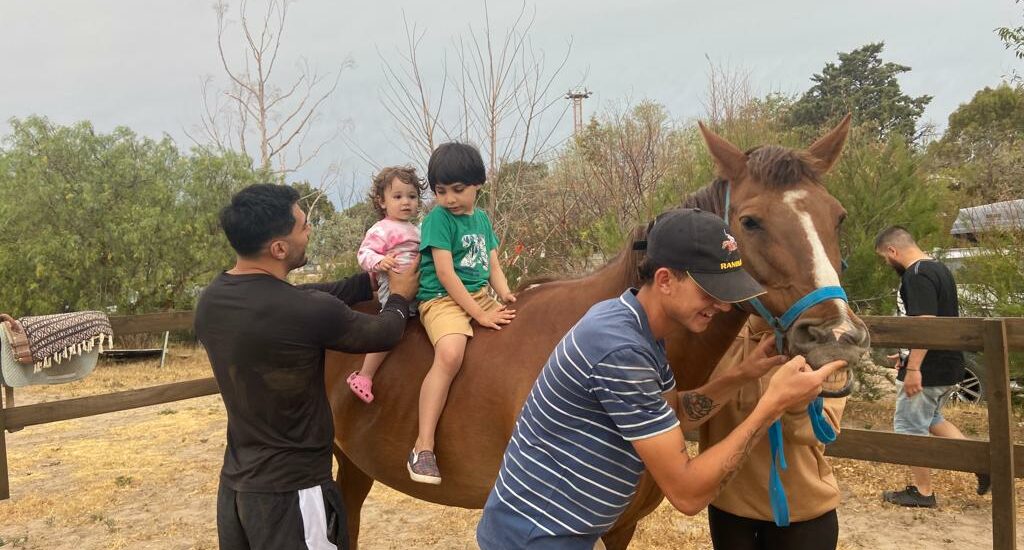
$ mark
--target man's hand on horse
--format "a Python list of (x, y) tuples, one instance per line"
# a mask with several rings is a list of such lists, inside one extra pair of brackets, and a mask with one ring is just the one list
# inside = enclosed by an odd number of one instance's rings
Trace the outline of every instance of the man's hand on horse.
[(500, 330), (502, 326), (511, 323), (516, 316), (515, 311), (504, 306), (497, 309), (485, 312), (475, 319), (480, 326), (496, 330)]
[(398, 271), (392, 271), (389, 275), (390, 288), (392, 293), (397, 294), (409, 301), (414, 300), (419, 288), (419, 259), (417, 258), (414, 262)]
[(807, 405), (820, 394), (824, 382), (834, 373), (847, 365), (847, 361), (839, 360), (828, 363), (815, 370), (808, 364), (803, 356), (796, 356), (780, 367), (772, 377), (764, 396), (780, 415), (784, 411)]
[(499, 299), (506, 304), (516, 303), (516, 297), (514, 293), (510, 292), (504, 295), (499, 295)]
[(789, 359), (783, 355), (776, 354), (774, 344), (775, 341), (773, 337), (767, 336), (757, 345), (743, 362), (736, 366), (737, 374), (746, 380), (755, 380), (760, 378), (775, 368), (785, 363)]

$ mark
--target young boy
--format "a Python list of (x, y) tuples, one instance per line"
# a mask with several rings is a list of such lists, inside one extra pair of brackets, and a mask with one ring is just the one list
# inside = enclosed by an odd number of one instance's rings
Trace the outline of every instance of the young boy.
[(429, 187), (436, 197), (435, 206), (425, 217), (421, 226), (421, 273), (419, 294), (421, 321), (435, 349), (434, 361), (422, 385), (419, 400), (419, 424), (417, 440), (406, 465), (411, 479), (421, 483), (440, 484), (441, 476), (434, 452), (434, 438), (436, 426), (446, 402), (450, 385), (461, 368), (467, 341), (474, 333), (469, 321), (475, 320), (480, 326), (497, 330), (511, 322), (516, 313), (490, 297), (487, 286), (488, 281), (500, 300), (506, 304), (515, 302), (497, 257), (498, 241), (487, 214), (475, 205), (479, 191), (486, 179), (486, 171), (480, 153), (470, 145), (452, 142), (440, 145), (432, 154), (428, 164), (427, 177)]

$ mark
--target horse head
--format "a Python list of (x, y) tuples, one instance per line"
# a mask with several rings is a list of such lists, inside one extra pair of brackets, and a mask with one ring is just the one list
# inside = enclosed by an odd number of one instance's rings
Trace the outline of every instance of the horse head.
[[(849, 394), (852, 381), (851, 371), (869, 347), (869, 334), (865, 325), (850, 308), (840, 287), (841, 264), (840, 231), (846, 211), (821, 183), (822, 177), (833, 167), (844, 147), (851, 119), (848, 114), (839, 125), (804, 150), (775, 146), (761, 146), (745, 152), (700, 124), (700, 128), (721, 177), (720, 188), (726, 199), (722, 214), (739, 246), (744, 268), (768, 290), (760, 299), (764, 309), (777, 319), (794, 320), (790, 323), (782, 323), (777, 332), (784, 337), (786, 354), (805, 356), (814, 369), (836, 359), (846, 360), (849, 366), (826, 384), (824, 396), (844, 396)], [(808, 296), (812, 305), (802, 310)], [(823, 294), (820, 289), (832, 289), (832, 294)]]

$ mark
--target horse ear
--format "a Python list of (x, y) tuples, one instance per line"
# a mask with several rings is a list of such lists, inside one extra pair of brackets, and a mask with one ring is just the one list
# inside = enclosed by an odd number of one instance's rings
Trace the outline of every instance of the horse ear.
[(710, 153), (718, 166), (720, 176), (729, 181), (736, 182), (741, 181), (746, 171), (747, 157), (741, 150), (706, 127), (703, 123), (698, 121), (699, 128), (708, 147)]
[(832, 167), (839, 157), (848, 135), (851, 121), (851, 114), (848, 113), (837, 126), (824, 136), (820, 138), (807, 149), (807, 152), (815, 158), (821, 163), (822, 173), (828, 172)]

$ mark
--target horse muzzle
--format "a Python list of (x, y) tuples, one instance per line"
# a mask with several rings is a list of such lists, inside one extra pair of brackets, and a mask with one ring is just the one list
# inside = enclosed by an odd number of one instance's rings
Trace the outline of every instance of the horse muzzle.
[(814, 369), (836, 360), (845, 360), (848, 366), (835, 372), (825, 383), (820, 397), (846, 397), (851, 395), (855, 372), (870, 350), (870, 339), (866, 326), (858, 319), (852, 320), (829, 320), (825, 321), (809, 319), (796, 321), (787, 335), (788, 350), (791, 355), (803, 355)]

